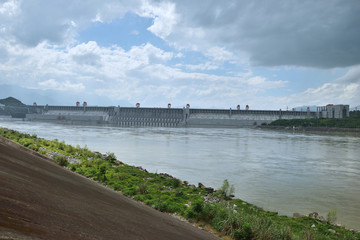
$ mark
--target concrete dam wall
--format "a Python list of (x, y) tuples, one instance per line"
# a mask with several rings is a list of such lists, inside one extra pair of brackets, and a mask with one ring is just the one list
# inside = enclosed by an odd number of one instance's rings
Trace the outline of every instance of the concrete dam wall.
[(220, 125), (232, 127), (253, 126), (264, 124), (268, 124), (276, 120), (281, 119), (295, 119), (316, 118), (316, 112), (284, 111), (275, 111), (253, 110), (236, 110), (228, 109), (230, 110), (207, 109), (187, 109), (189, 113), (188, 117), (186, 119), (186, 126), (216, 126)]
[(28, 106), (26, 120), (35, 121), (55, 121), (73, 123), (78, 123), (107, 124), (119, 126), (148, 126), (171, 127), (234, 127), (255, 126), (263, 124), (267, 124), (279, 119), (294, 119), (317, 118), (317, 112), (287, 111), (244, 110), (222, 109), (203, 109), (181, 108), (156, 108), (112, 107), (68, 106), (49, 106)]

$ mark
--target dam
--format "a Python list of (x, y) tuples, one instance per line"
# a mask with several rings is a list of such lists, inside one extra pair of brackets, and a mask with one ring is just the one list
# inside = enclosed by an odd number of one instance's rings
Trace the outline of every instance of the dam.
[(138, 105), (135, 107), (128, 107), (112, 106), (108, 107), (88, 106), (85, 101), (81, 107), (78, 103), (74, 106), (25, 105), (27, 106), (21, 109), (23, 119), (31, 121), (55, 121), (67, 123), (106, 124), (118, 126), (147, 126), (170, 127), (245, 127), (262, 125), (267, 124), (279, 119), (301, 119), (326, 117), (341, 118), (349, 116), (349, 105), (329, 105), (325, 107), (318, 108), (318, 111), (311, 111), (309, 108), (305, 111), (259, 110), (250, 110), (248, 106), (244, 109), (240, 109), (239, 106), (235, 109), (206, 109), (192, 108), (188, 105), (183, 108), (154, 108), (141, 107)]

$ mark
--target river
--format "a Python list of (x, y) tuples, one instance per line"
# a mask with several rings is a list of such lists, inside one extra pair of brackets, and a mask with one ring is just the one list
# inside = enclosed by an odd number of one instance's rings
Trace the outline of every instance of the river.
[(236, 197), (269, 210), (279, 212), (279, 214), (292, 216), (294, 212), (304, 214), (316, 211), (325, 217), (330, 210), (337, 209), (338, 222), (350, 228), (360, 230), (360, 137), (348, 135), (330, 134), (314, 134), (256, 129), (252, 128), (163, 128), (155, 127), (127, 128), (103, 126), (90, 126), (35, 122), (31, 122), (0, 117), (0, 126), (36, 135), (43, 138), (64, 140), (67, 144), (85, 146), (94, 151), (115, 153), (118, 159), (128, 164), (142, 167), (152, 172), (167, 173), (195, 185), (200, 182), (207, 186), (217, 188), (221, 186), (224, 179), (228, 179), (230, 183), (234, 185)]

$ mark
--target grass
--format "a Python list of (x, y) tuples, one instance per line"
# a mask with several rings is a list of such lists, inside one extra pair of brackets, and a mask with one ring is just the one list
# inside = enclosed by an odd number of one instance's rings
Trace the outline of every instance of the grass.
[[(210, 226), (223, 236), (228, 236), (234, 239), (322, 239), (360, 239), (360, 233), (351, 232), (343, 227), (339, 227), (309, 217), (293, 218), (279, 215), (273, 212), (266, 211), (256, 206), (232, 197), (233, 188), (226, 179), (221, 188), (213, 193), (209, 193), (205, 188), (191, 186), (180, 180), (164, 174), (150, 173), (143, 169), (125, 164), (117, 160), (115, 154), (111, 153), (103, 154), (90, 151), (87, 147), (71, 146), (62, 141), (41, 139), (34, 135), (25, 134), (12, 130), (0, 128), (0, 135), (17, 142), (26, 147), (44, 154), (51, 151), (59, 153), (59, 157), (54, 157), (54, 161), (72, 171), (93, 179), (129, 197), (142, 202), (160, 211), (179, 215), (194, 223)], [(82, 160), (81, 162), (69, 164), (64, 156), (68, 156)], [(336, 220), (336, 211), (331, 211), (328, 216), (329, 223)]]

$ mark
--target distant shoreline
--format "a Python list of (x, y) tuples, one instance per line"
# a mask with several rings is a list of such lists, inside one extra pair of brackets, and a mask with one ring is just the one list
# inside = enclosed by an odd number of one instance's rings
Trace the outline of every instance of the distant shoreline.
[(360, 137), (360, 128), (348, 128), (328, 127), (306, 127), (298, 126), (294, 127), (284, 126), (272, 126), (269, 125), (265, 126), (258, 126), (258, 128), (263, 129), (280, 130), (298, 132), (318, 133), (342, 133), (359, 135)]

